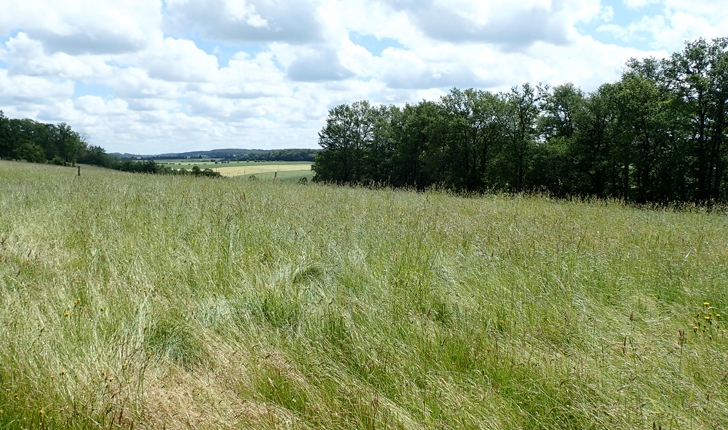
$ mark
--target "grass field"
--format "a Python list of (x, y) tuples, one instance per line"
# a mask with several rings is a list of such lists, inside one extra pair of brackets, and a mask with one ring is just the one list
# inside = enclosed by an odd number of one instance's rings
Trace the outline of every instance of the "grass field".
[(724, 214), (633, 209), (614, 203), (553, 201), (545, 198), (496, 196), (462, 198), (443, 193), (341, 188), (284, 181), (229, 180), (133, 174), (89, 168), (76, 178), (76, 169), (0, 161), (0, 428), (399, 428), (720, 429), (728, 424), (728, 343), (723, 314), (728, 312), (728, 219)]
[(286, 173), (282, 177), (289, 178), (298, 177), (296, 178), (305, 177), (309, 179), (313, 176), (311, 170), (312, 162), (233, 162), (217, 163), (208, 161), (206, 162), (197, 162), (190, 160), (165, 160), (157, 162), (176, 169), (183, 168), (190, 170), (193, 166), (197, 166), (201, 169), (209, 168), (221, 173), (224, 177), (257, 175), (270, 173), (271, 177), (280, 175)]

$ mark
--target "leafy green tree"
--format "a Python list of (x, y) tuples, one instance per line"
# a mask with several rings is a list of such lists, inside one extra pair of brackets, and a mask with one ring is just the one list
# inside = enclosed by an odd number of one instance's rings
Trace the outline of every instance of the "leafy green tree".
[(394, 144), (391, 163), (392, 167), (391, 184), (398, 187), (414, 187), (422, 189), (431, 185), (437, 181), (433, 172), (437, 171), (440, 163), (435, 150), (431, 141), (432, 133), (431, 127), (437, 114), (438, 108), (434, 102), (424, 101), (416, 105), (408, 104), (402, 109), (392, 115), (392, 122), (390, 130)]
[(567, 155), (568, 163), (564, 166), (567, 170), (561, 172), (568, 194), (596, 196), (602, 198), (618, 196), (618, 192), (615, 186), (617, 182), (617, 164), (613, 153), (614, 141), (615, 113), (610, 103), (613, 86), (609, 84), (604, 84), (596, 91), (584, 97), (581, 101), (574, 99), (578, 106), (573, 112), (573, 119), (574, 131), (571, 137)]
[(493, 164), (494, 152), (503, 143), (504, 129), (507, 111), (507, 104), (503, 98), (489, 92), (471, 89), (464, 90), (452, 89), (449, 95), (442, 97), (443, 117), (445, 122), (447, 149), (446, 161), (449, 166), (447, 181), (457, 189), (469, 191), (480, 191), (487, 187), (492, 187), (498, 181), (493, 181), (490, 170)]
[(12, 154), (11, 136), (10, 121), (4, 114), (4, 112), (0, 109), (0, 158), (10, 158)]
[(583, 92), (572, 84), (565, 84), (543, 92), (541, 114), (537, 121), (539, 139), (533, 150), (533, 166), (528, 175), (528, 182), (536, 189), (547, 191), (556, 195), (563, 195), (579, 193), (579, 185), (580, 181), (575, 170), (579, 164), (590, 162), (577, 154), (576, 147), (577, 121), (583, 114), (587, 99)]
[(361, 177), (358, 182), (372, 184), (387, 184), (391, 183), (392, 171), (392, 156), (397, 143), (393, 130), (394, 118), (402, 113), (400, 109), (394, 106), (382, 106), (365, 113), (371, 120), (372, 124), (371, 137), (367, 139), (363, 140), (363, 145)]
[(630, 60), (619, 82), (602, 85), (596, 92), (586, 94), (571, 83), (550, 88), (525, 84), (506, 93), (495, 94), (474, 89), (461, 90), (454, 88), (437, 102), (424, 102), (402, 108), (386, 107), (373, 108), (366, 102), (338, 106), (330, 112), (326, 125), (319, 135), (321, 150), (314, 165), (315, 179), (343, 183), (384, 183), (398, 186), (423, 188), (438, 185), (465, 192), (479, 192), (490, 189), (514, 191), (539, 190), (558, 195), (613, 197), (641, 203), (687, 201), (709, 204), (728, 201), (728, 39), (716, 39), (711, 42), (701, 39), (686, 43), (685, 49), (664, 60)]
[(30, 141), (26, 141), (16, 148), (16, 158), (30, 162), (37, 163), (42, 163), (46, 161), (46, 159), (43, 152), (43, 148), (34, 142)]
[(92, 145), (88, 147), (86, 151), (79, 157), (78, 162), (88, 164), (106, 167), (109, 168), (114, 168), (118, 164), (118, 160), (114, 157), (110, 156), (102, 147)]
[(508, 93), (504, 97), (506, 101), (506, 112), (504, 118), (504, 129), (505, 141), (501, 151), (501, 176), (504, 180), (504, 188), (518, 192), (524, 190), (527, 185), (525, 181), (527, 173), (531, 165), (533, 151), (538, 136), (537, 124), (540, 113), (539, 105), (544, 91), (543, 87), (539, 86), (534, 87), (527, 83), (520, 88), (515, 87)]
[(330, 110), (325, 126), (319, 134), (319, 145), (325, 150), (317, 154), (313, 168), (315, 181), (331, 181), (339, 183), (359, 183), (363, 178), (363, 157), (365, 149), (372, 146), (376, 112), (367, 101), (360, 101), (349, 105), (341, 105)]
[(62, 123), (56, 127), (55, 141), (55, 145), (59, 154), (65, 159), (67, 163), (74, 165), (80, 156), (82, 156), (87, 147), (85, 140), (78, 132), (73, 131), (69, 125), (65, 123)]
[(728, 38), (719, 38), (709, 42), (703, 39), (692, 42), (687, 42), (684, 49), (661, 62), (662, 82), (674, 95), (674, 115), (682, 120), (681, 135), (686, 147), (686, 153), (690, 166), (690, 174), (696, 181), (694, 200), (701, 203), (708, 203), (726, 199), (725, 180), (728, 151), (726, 143), (726, 135), (728, 131)]

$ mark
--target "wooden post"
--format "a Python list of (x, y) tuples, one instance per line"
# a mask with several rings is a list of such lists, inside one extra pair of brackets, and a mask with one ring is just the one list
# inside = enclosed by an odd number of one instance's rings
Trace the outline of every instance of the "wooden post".
[(81, 168), (80, 166), (76, 166), (78, 167), (78, 175), (80, 178), (81, 174)]

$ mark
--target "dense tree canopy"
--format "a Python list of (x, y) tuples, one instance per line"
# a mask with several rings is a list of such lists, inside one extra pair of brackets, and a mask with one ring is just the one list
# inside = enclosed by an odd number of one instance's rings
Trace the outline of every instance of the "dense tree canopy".
[(58, 125), (41, 123), (30, 119), (12, 119), (5, 117), (4, 113), (0, 110), (0, 158), (21, 159), (32, 162), (52, 162), (60, 164), (65, 163), (74, 164), (87, 150), (87, 144), (83, 136), (73, 130), (65, 122)]
[(728, 39), (722, 38), (710, 42), (703, 39), (686, 43), (684, 49), (665, 59), (630, 60), (619, 82), (604, 84), (592, 93), (585, 93), (570, 83), (551, 88), (526, 84), (503, 94), (472, 89), (460, 90), (455, 88), (437, 102), (424, 101), (415, 105), (378, 107), (362, 101), (333, 108), (318, 136), (322, 151), (315, 156), (315, 180), (338, 183), (367, 184), (423, 188), (438, 185), (465, 192), (499, 190), (511, 192), (541, 191), (560, 196), (592, 196), (644, 203), (692, 202), (706, 204), (728, 201), (727, 169), (728, 157)]

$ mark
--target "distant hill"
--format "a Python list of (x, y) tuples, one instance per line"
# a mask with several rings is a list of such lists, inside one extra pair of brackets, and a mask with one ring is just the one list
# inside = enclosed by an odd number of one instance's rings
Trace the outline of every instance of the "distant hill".
[(313, 161), (317, 149), (278, 149), (272, 150), (250, 149), (242, 149), (231, 148), (227, 149), (218, 149), (203, 151), (193, 151), (177, 153), (168, 153), (153, 155), (144, 155), (124, 153), (115, 153), (109, 154), (120, 158), (165, 160), (166, 159), (205, 158), (216, 159), (239, 160), (292, 161)]

